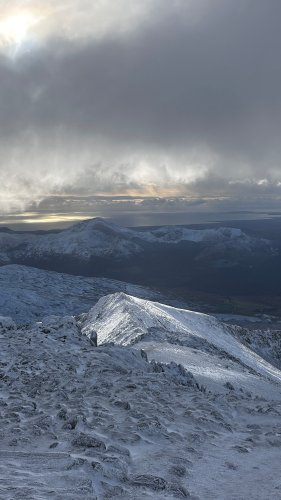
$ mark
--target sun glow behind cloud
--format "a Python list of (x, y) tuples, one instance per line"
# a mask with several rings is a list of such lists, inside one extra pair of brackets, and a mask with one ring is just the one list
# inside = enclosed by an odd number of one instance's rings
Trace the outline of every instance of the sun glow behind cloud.
[(21, 49), (24, 44), (30, 41), (34, 38), (35, 34), (35, 30), (41, 20), (40, 16), (28, 11), (22, 11), (18, 11), (12, 12), (5, 17), (1, 17), (0, 24), (0, 45), (3, 51), (17, 51)]
[(99, 39), (105, 36), (126, 35), (149, 20), (151, 11), (155, 9), (155, 3), (159, 0), (114, 0), (101, 0), (97, 1), (85, 0), (79, 4), (76, 0), (65, 0), (59, 3), (54, 0), (10, 0), (6, 6), (0, 6), (0, 49), (9, 56), (12, 51), (16, 51), (32, 41), (43, 43), (53, 38), (59, 38), (67, 40), (82, 40)]

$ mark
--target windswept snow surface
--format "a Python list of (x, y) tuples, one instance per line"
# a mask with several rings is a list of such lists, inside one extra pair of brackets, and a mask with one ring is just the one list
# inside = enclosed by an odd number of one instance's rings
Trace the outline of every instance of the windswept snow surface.
[(207, 243), (212, 246), (217, 245), (247, 253), (259, 250), (269, 255), (272, 251), (271, 244), (267, 240), (255, 238), (246, 234), (239, 229), (231, 228), (223, 228), (196, 230), (190, 229), (180, 226), (167, 226), (145, 231), (139, 231), (122, 227), (99, 218), (77, 223), (69, 228), (56, 233), (35, 234), (31, 233), (18, 233), (10, 231), (0, 233), (0, 263), (6, 264), (25, 259), (46, 259), (52, 256), (64, 256), (88, 261), (94, 257), (113, 258), (117, 259), (124, 258), (141, 253), (150, 245), (177, 244), (182, 242)]
[[(186, 486), (188, 471), (192, 463), (191, 457), (200, 453), (199, 449), (189, 450), (190, 442), (182, 443), (182, 438), (176, 427), (188, 433), (194, 431), (188, 423), (182, 426), (183, 418), (170, 408), (170, 402), (183, 411), (182, 396), (199, 400), (205, 399), (192, 376), (175, 366), (165, 367), (147, 362), (146, 358), (139, 352), (118, 347), (93, 348), (86, 336), (81, 337), (77, 323), (73, 317), (54, 317), (48, 318), (28, 329), (0, 328), (1, 393), (0, 408), (1, 413), (0, 428), (0, 498), (4, 500), (26, 499), (31, 500), (87, 500), (111, 498), (179, 498), (188, 496)], [(158, 459), (165, 456), (164, 463)], [(165, 396), (157, 397), (165, 391)]]
[[(9, 318), (0, 317), (0, 478), (0, 499), (54, 500), (153, 499), (159, 500), (183, 498), (202, 500), (268, 500), (281, 498), (280, 462), (281, 452), (281, 372), (248, 347), (249, 341), (239, 332), (210, 316), (167, 306), (121, 293), (116, 293), (102, 298), (88, 313), (77, 316), (48, 316), (31, 326), (19, 327)], [(92, 344), (93, 333), (97, 333), (98, 347)]]

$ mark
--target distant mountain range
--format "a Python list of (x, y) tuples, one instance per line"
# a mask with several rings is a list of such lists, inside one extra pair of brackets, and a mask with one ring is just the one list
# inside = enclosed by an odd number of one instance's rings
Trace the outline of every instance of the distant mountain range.
[(253, 236), (239, 229), (226, 227), (202, 229), (190, 229), (183, 226), (168, 226), (151, 229), (134, 229), (124, 228), (108, 222), (103, 219), (98, 218), (78, 223), (67, 229), (61, 231), (41, 233), (17, 232), (3, 229), (0, 233), (0, 265), (19, 264), (76, 275), (105, 277), (149, 286), (169, 288), (181, 288), (226, 294), (235, 293), (265, 293), (276, 290), (280, 286), (276, 279), (275, 265), (280, 259), (279, 249), (270, 240)]
[[(173, 246), (185, 243), (192, 243), (208, 247), (211, 253), (220, 254), (224, 251), (230, 250), (245, 256), (258, 251), (263, 254), (271, 253), (271, 246), (268, 240), (255, 238), (247, 235), (239, 229), (234, 228), (198, 229), (189, 229), (182, 226), (166, 226), (148, 230), (135, 230), (118, 226), (103, 219), (97, 218), (78, 223), (67, 229), (57, 232), (49, 232), (37, 234), (30, 232), (16, 232), (3, 228), (0, 235), (1, 252), (0, 256), (2, 264), (15, 262), (15, 260), (33, 258), (45, 258), (57, 256), (69, 257), (86, 262), (99, 257), (115, 259), (124, 259), (142, 253), (155, 246)], [(200, 257), (204, 258), (201, 252)]]

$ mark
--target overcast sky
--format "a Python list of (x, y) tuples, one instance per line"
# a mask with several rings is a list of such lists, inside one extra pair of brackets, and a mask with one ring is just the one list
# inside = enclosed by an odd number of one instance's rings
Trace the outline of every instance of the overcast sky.
[(187, 207), (213, 200), (215, 206), (228, 199), (231, 207), (278, 206), (281, 192), (281, 67), (280, 58), (281, 36), (281, 0), (107, 0), (0, 0), (0, 210), (2, 214), (29, 209), (39, 202), (45, 207), (56, 198), (56, 211), (65, 205), (67, 198), (76, 199), (76, 209), (83, 208), (92, 196), (98, 195), (110, 196), (129, 196), (131, 206), (138, 207), (138, 197), (149, 197), (149, 207), (159, 206), (159, 197), (167, 201), (165, 208), (169, 209), (170, 199), (181, 208), (184, 199)]

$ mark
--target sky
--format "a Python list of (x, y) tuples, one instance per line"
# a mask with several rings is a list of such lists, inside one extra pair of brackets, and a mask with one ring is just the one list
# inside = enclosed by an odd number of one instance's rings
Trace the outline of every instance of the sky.
[(0, 215), (3, 220), (15, 215), (30, 223), (40, 215), (43, 222), (56, 217), (61, 220), (76, 219), (94, 215), (114, 216), (116, 212), (136, 213), (205, 211), (280, 210), (281, 188), (281, 66), (280, 61), (281, 31), (281, 0), (124, 0), (0, 0)]

